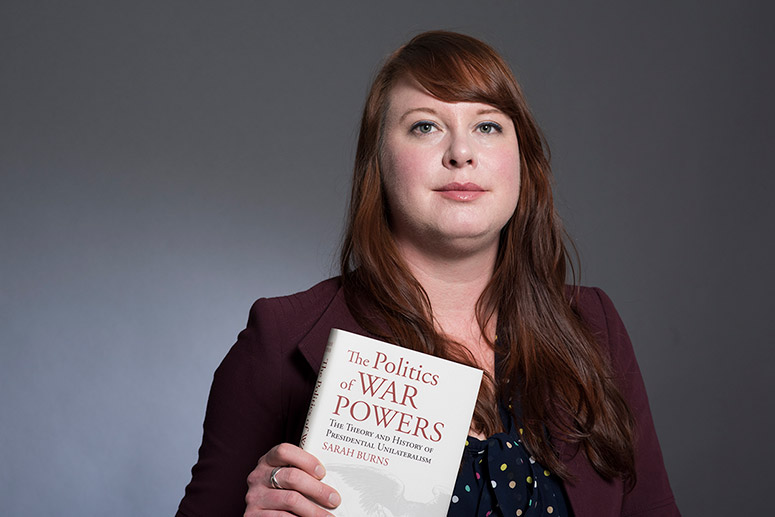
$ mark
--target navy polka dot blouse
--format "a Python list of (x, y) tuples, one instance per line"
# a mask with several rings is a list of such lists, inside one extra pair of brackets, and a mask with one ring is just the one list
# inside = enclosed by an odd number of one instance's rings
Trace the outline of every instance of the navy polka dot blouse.
[(570, 515), (562, 487), (561, 480), (535, 461), (522, 444), (519, 431), (511, 423), (507, 432), (498, 433), (483, 441), (472, 437), (467, 439), (460, 471), (453, 493), (447, 517), (510, 517), (517, 516), (534, 517), (539, 516), (566, 517)]

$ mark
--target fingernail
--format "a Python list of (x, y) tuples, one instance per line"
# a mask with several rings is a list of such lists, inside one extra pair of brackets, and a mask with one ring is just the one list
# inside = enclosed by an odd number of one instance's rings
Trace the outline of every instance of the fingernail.
[(314, 470), (315, 475), (318, 479), (322, 479), (325, 475), (326, 471), (322, 465), (317, 465)]
[(341, 499), (338, 493), (334, 492), (332, 492), (329, 497), (329, 503), (333, 506), (337, 506), (341, 503)]

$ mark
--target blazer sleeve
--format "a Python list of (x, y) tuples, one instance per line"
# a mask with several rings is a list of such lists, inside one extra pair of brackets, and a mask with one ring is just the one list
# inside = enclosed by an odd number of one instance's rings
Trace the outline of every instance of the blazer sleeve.
[(197, 462), (192, 469), (192, 479), (180, 504), (177, 517), (242, 516), (246, 507), (247, 476), (255, 467), (260, 457), (273, 446), (285, 441), (281, 380), (290, 353), (284, 339), (279, 336), (272, 304), (263, 299), (256, 301), (251, 309), (246, 329), (240, 333), (237, 340), (215, 372), (207, 406), (203, 429), (203, 437)]
[(637, 481), (631, 491), (624, 490), (621, 511), (622, 517), (669, 517), (680, 516), (669, 482), (651, 413), (645, 387), (631, 342), (623, 323), (612, 302), (602, 290), (596, 288), (592, 290), (596, 296), (604, 318), (603, 327), (609, 347), (612, 364), (619, 381), (619, 385), (634, 415), (636, 422), (635, 460)]

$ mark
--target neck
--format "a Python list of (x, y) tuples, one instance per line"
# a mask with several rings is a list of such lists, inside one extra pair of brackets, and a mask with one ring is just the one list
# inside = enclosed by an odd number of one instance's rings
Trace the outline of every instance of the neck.
[[(475, 253), (463, 253), (452, 257), (448, 254), (443, 255), (432, 255), (399, 242), (399, 250), (410, 271), (427, 293), (438, 330), (463, 343), (478, 344), (482, 337), (476, 317), (476, 304), (492, 276), (497, 252), (497, 245)], [(494, 329), (488, 329), (489, 338), (494, 338)]]

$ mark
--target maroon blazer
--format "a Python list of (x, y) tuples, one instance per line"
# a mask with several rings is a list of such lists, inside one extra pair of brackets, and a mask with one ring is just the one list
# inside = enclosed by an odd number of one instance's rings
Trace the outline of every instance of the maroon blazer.
[[(251, 309), (247, 325), (215, 373), (206, 411), (203, 439), (196, 464), (177, 513), (178, 517), (240, 516), (244, 514), (247, 477), (264, 453), (280, 442), (298, 443), (330, 330), (334, 327), (366, 335), (347, 308), (339, 278), (332, 278), (296, 295), (256, 301)], [(601, 342), (609, 351), (620, 386), (637, 420), (636, 465), (638, 482), (632, 491), (627, 492), (621, 480), (605, 481), (594, 470), (582, 451), (567, 448), (560, 453), (577, 481), (564, 483), (575, 517), (640, 516), (680, 516), (674, 501), (653, 424), (646, 393), (630, 341), (623, 325), (609, 298), (600, 289), (582, 288), (576, 302), (579, 312)]]

